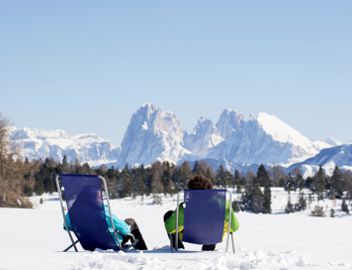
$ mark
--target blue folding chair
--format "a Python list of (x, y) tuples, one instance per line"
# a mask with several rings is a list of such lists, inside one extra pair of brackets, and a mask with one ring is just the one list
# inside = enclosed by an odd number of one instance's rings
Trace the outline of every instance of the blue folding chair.
[[(226, 198), (227, 190), (223, 189), (208, 189), (206, 190), (184, 190), (184, 200), (185, 204), (184, 213), (184, 225), (182, 241), (190, 243), (205, 245), (210, 245), (222, 242), (226, 210)], [(232, 212), (232, 207), (229, 207), (229, 219), (227, 233), (226, 253), (228, 250), (230, 235), (231, 235), (233, 253), (235, 253), (235, 247), (232, 233), (230, 233), (231, 218)], [(177, 197), (176, 224), (177, 229), (179, 226), (179, 216), (178, 218), (180, 200), (178, 192)], [(178, 251), (178, 241), (175, 242), (175, 251)], [(178, 239), (178, 230), (176, 230), (176, 239)], [(232, 200), (232, 196), (230, 192), (230, 203)], [(171, 242), (171, 249), (174, 250)]]
[[(77, 244), (79, 242), (83, 249), (92, 251), (97, 248), (105, 250), (110, 249), (117, 251), (122, 249), (118, 236), (119, 232), (115, 229), (110, 205), (106, 181), (103, 177), (94, 175), (85, 175), (61, 174), (56, 177), (56, 184), (59, 195), (61, 208), (65, 227), (68, 228), (63, 200), (67, 201), (66, 202), (70, 225), (77, 239), (75, 242), (69, 229), (67, 231), (72, 244), (63, 251), (65, 252), (73, 247), (78, 253)], [(109, 213), (111, 228), (107, 223), (105, 210), (104, 199), (105, 199)], [(102, 187), (105, 190), (103, 198)], [(134, 240), (133, 235), (129, 236)]]

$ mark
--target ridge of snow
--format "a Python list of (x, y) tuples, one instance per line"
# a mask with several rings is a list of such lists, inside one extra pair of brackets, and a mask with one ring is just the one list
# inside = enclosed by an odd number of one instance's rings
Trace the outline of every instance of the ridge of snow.
[(352, 145), (348, 144), (344, 144), (346, 145), (341, 145), (329, 148), (324, 149), (316, 155), (302, 162), (292, 165), (288, 170), (292, 170), (296, 168), (300, 168), (304, 176), (313, 176), (318, 170), (320, 166), (324, 169), (327, 175), (331, 176), (336, 166), (337, 166), (341, 169), (346, 170), (352, 170)]
[(257, 117), (257, 121), (266, 132), (272, 136), (274, 140), (285, 143), (290, 143), (306, 147), (310, 147), (311, 141), (296, 130), (284, 122), (276, 116), (271, 114), (263, 113), (265, 112), (260, 112)]

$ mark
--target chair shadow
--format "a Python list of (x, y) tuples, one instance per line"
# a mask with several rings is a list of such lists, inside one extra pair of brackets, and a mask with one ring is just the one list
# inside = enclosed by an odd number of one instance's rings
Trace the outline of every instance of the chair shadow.
[[(190, 250), (178, 249), (178, 251), (176, 252), (172, 252), (170, 248), (170, 246), (163, 246), (163, 247), (151, 249), (152, 250), (144, 250), (142, 251), (134, 249), (130, 249), (126, 251), (122, 251), (124, 252), (132, 254), (137, 254), (142, 252), (146, 254), (173, 254), (171, 253), (180, 254), (187, 254), (200, 253), (203, 251)], [(80, 253), (90, 253), (97, 252), (107, 254), (114, 254), (119, 253), (119, 251), (107, 250), (96, 249), (94, 252), (80, 249), (79, 250)], [(77, 253), (73, 250), (70, 250), (66, 252), (63, 253), (75, 253)], [(62, 253), (64, 252), (63, 251), (56, 250), (58, 251), (55, 252)]]
[(162, 246), (164, 247), (157, 248), (150, 250), (143, 251), (144, 253), (149, 254), (160, 254), (165, 253), (169, 254), (176, 253), (186, 254), (197, 253), (202, 252), (200, 251), (190, 250), (180, 249), (179, 248), (177, 252), (172, 252), (170, 248), (170, 246)]

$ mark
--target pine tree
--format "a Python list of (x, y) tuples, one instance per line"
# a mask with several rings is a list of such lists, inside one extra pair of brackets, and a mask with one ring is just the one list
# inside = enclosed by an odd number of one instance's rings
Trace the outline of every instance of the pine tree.
[(266, 213), (266, 209), (264, 209), (264, 196), (260, 189), (257, 179), (255, 176), (250, 176), (250, 179), (245, 187), (245, 193), (242, 201), (244, 209), (255, 213)]
[(191, 169), (188, 161), (186, 161), (182, 163), (180, 167), (175, 169), (174, 176), (173, 176), (175, 184), (177, 190), (181, 190), (185, 188), (187, 180), (191, 179), (192, 177), (192, 171)]
[[(106, 178), (109, 192), (109, 197), (112, 199), (118, 198), (118, 185), (119, 171), (117, 170), (113, 167), (109, 168), (106, 174)], [(97, 174), (99, 174), (98, 172)]]
[(295, 191), (297, 188), (296, 182), (293, 176), (289, 173), (288, 176), (287, 180), (284, 187), (286, 191)]
[(299, 210), (301, 211), (306, 209), (307, 207), (307, 203), (305, 197), (304, 199), (304, 195), (302, 191), (300, 194), (298, 205), (299, 205)]
[(314, 190), (312, 190), (318, 194), (318, 198), (319, 200), (323, 199), (325, 190), (326, 190), (326, 178), (323, 168), (322, 170), (322, 166), (320, 166), (320, 167), (313, 179), (313, 184)]
[(152, 164), (151, 173), (151, 192), (154, 193), (161, 193), (163, 192), (162, 173), (162, 167), (160, 162), (159, 161)]
[(341, 207), (341, 210), (347, 214), (349, 214), (349, 210), (347, 205), (345, 199), (343, 199)]
[(264, 187), (264, 199), (263, 206), (265, 210), (265, 213), (270, 213), (272, 212), (271, 207), (271, 188), (270, 184), (269, 184)]
[(163, 189), (164, 195), (172, 193), (174, 188), (173, 185), (171, 172), (170, 163), (167, 161), (162, 164), (163, 173), (162, 174), (162, 179)]
[(258, 169), (257, 172), (257, 180), (259, 185), (261, 186), (265, 186), (267, 181), (269, 178), (269, 177), (264, 165), (262, 164), (261, 164)]
[(142, 164), (141, 166), (134, 168), (130, 170), (131, 175), (131, 179), (132, 183), (131, 185), (132, 191), (132, 195), (134, 199), (137, 195), (142, 195), (145, 193), (144, 178), (144, 167)]
[(226, 187), (225, 170), (223, 166), (224, 165), (220, 165), (216, 173), (215, 180), (215, 185), (223, 187)]
[(334, 198), (341, 199), (343, 195), (344, 185), (343, 187), (344, 182), (343, 179), (343, 175), (340, 169), (336, 166), (332, 175), (329, 180), (329, 197), (333, 199)]
[(119, 175), (118, 184), (118, 189), (119, 197), (123, 198), (132, 194), (132, 184), (131, 175), (129, 170), (128, 165), (126, 165)]
[(234, 173), (233, 184), (234, 187), (236, 187), (238, 193), (239, 192), (240, 194), (241, 190), (241, 176), (239, 170), (236, 169)]
[(267, 172), (263, 164), (258, 168), (257, 176), (258, 182), (258, 183), (263, 185), (264, 187), (264, 197), (263, 208), (265, 213), (271, 213), (271, 181)]
[(202, 175), (202, 171), (199, 165), (199, 162), (198, 161), (194, 161), (196, 162), (194, 163), (192, 171), (193, 175)]
[(285, 209), (285, 213), (292, 213), (294, 212), (294, 208), (292, 203), (291, 202), (290, 196), (289, 199)]
[(295, 180), (297, 188), (301, 191), (303, 190), (304, 186), (304, 181), (303, 177), (300, 172), (295, 175)]

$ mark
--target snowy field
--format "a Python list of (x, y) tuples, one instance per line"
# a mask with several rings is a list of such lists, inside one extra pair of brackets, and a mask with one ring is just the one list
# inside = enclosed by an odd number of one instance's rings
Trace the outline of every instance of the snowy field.
[(25, 269), (48, 270), (70, 269), (74, 270), (101, 269), (107, 270), (114, 269), (202, 269), (206, 270), (219, 269), (235, 269), (239, 270), (264, 269), (352, 269), (352, 216), (341, 216), (333, 218), (324, 218), (310, 217), (307, 212), (285, 215), (279, 213), (287, 201), (283, 196), (280, 200), (280, 192), (273, 191), (273, 195), (276, 214), (270, 215), (258, 215), (246, 213), (239, 213), (240, 228), (235, 236), (236, 254), (224, 253), (225, 243), (218, 245), (216, 252), (200, 252), (200, 246), (185, 243), (187, 249), (174, 254), (170, 253), (167, 237), (163, 227), (162, 216), (167, 210), (175, 208), (175, 201), (169, 197), (163, 199), (163, 205), (152, 205), (150, 197), (143, 200), (127, 198), (112, 201), (113, 212), (123, 218), (132, 217), (136, 219), (146, 240), (149, 250), (145, 252), (135, 252), (119, 253), (103, 251), (90, 252), (84, 251), (63, 253), (62, 250), (70, 243), (67, 234), (62, 228), (62, 218), (58, 199), (56, 195), (44, 196), (44, 204), (38, 204), (38, 198), (34, 198), (35, 209), (14, 209), (0, 208), (1, 229), (0, 234), (0, 270), (21, 270)]

